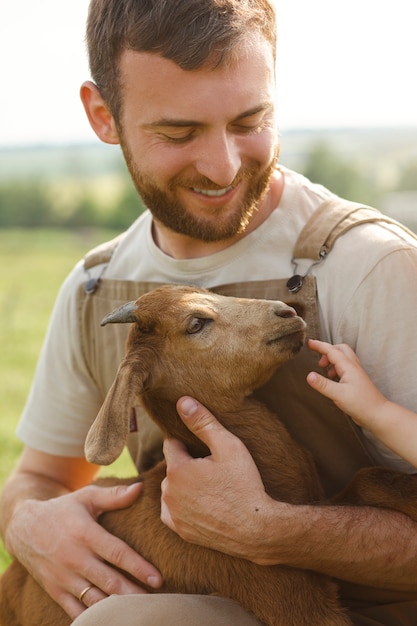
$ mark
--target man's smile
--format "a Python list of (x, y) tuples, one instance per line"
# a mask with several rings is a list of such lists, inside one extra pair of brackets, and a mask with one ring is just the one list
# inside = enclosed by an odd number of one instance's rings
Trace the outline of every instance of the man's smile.
[(205, 195), (211, 197), (220, 197), (225, 195), (234, 188), (232, 187), (234, 186), (228, 186), (228, 187), (221, 189), (216, 189), (218, 190), (192, 188), (193, 191), (202, 195)]

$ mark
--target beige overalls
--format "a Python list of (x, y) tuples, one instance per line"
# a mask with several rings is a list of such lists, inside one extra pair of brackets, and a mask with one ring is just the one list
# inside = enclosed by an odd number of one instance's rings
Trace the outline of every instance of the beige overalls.
[[(368, 444), (358, 427), (330, 401), (311, 389), (305, 381), (308, 371), (317, 370), (317, 355), (305, 347), (297, 357), (280, 368), (268, 384), (255, 394), (278, 414), (291, 434), (313, 453), (327, 497), (331, 497), (342, 489), (359, 468), (376, 464)], [(101, 602), (82, 614), (75, 622), (76, 626), (109, 624), (191, 626), (255, 625), (260, 623), (231, 601), (209, 597), (153, 594), (148, 596), (113, 597)], [(104, 395), (109, 388), (123, 354), (128, 327), (113, 325), (103, 346), (99, 324), (102, 318), (114, 308), (155, 288), (159, 284), (103, 279), (90, 285), (90, 293), (80, 290), (79, 309), (84, 353), (92, 376)], [(391, 221), (375, 210), (352, 203), (332, 201), (323, 204), (304, 227), (294, 249), (294, 258), (325, 262), (337, 237), (358, 224), (371, 221)], [(341, 582), (341, 602), (349, 608), (354, 625), (417, 626), (417, 594), (372, 589)], [(295, 307), (306, 320), (310, 337), (320, 338), (316, 284), (312, 275), (292, 277), (290, 282), (286, 279), (236, 283), (216, 287), (212, 291), (231, 296), (282, 300)], [(153, 422), (137, 407), (137, 432), (129, 434), (128, 447), (139, 471), (148, 468), (161, 458), (161, 435)], [(118, 240), (113, 241), (87, 254), (85, 261), (86, 270), (101, 263), (108, 263)]]

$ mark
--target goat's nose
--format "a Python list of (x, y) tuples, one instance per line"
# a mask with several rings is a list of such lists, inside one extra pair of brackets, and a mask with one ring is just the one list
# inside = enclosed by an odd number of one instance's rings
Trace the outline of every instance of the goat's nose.
[(295, 309), (283, 303), (275, 303), (274, 310), (274, 314), (278, 317), (286, 318), (290, 318), (298, 315)]

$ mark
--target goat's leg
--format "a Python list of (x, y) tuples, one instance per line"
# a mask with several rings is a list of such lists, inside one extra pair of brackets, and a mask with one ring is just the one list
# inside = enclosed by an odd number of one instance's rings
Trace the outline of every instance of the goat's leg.
[(2, 576), (0, 582), (0, 626), (70, 626), (71, 620), (59, 605), (55, 603), (52, 599), (36, 582), (19, 562), (14, 561)]
[(365, 505), (386, 508), (398, 511), (417, 521), (417, 474), (407, 474), (380, 467), (364, 468), (357, 472), (349, 484), (332, 502), (358, 505)]
[(352, 622), (339, 603), (336, 585), (324, 576), (311, 572), (283, 567), (265, 567), (245, 564), (242, 568), (239, 585), (235, 585), (232, 590), (227, 590), (227, 581), (223, 579), (223, 588), (227, 596), (235, 600), (247, 611), (253, 613), (265, 626), (352, 626)]

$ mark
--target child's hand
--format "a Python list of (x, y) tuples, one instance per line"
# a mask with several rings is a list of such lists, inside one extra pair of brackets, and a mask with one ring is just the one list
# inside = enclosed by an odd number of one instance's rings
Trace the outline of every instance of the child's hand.
[(354, 351), (346, 344), (333, 345), (322, 341), (310, 339), (308, 344), (311, 349), (321, 354), (321, 357), (318, 364), (323, 368), (327, 368), (327, 375), (333, 379), (337, 377), (341, 378), (345, 374), (353, 371), (352, 369), (355, 365), (361, 369), (365, 377), (366, 375), (362, 368), (359, 360)]
[[(336, 406), (349, 415), (359, 425), (372, 430), (374, 422), (378, 417), (378, 413), (386, 400), (384, 396), (379, 392), (363, 369), (358, 358), (352, 349), (345, 344), (335, 345), (316, 340), (309, 340), (308, 344), (311, 349), (321, 354), (319, 366), (327, 369), (329, 379), (315, 372), (310, 372), (306, 378), (310, 386), (335, 402)], [(332, 379), (339, 378), (339, 383)]]

